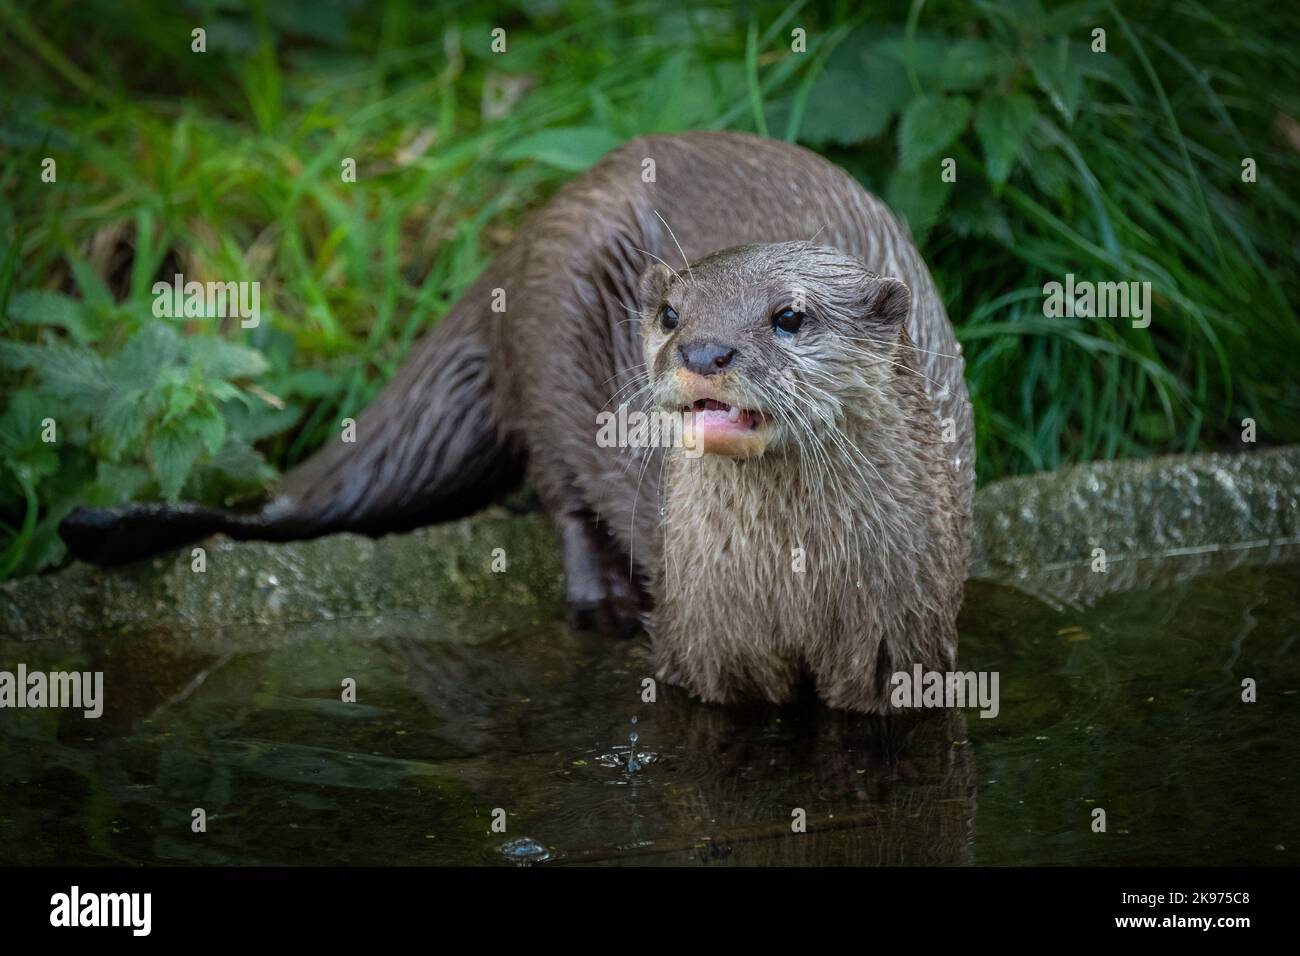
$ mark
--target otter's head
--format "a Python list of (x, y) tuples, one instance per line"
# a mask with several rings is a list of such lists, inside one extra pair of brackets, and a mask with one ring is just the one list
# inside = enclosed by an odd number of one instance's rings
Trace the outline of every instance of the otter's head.
[(896, 346), (910, 307), (910, 289), (898, 279), (876, 276), (859, 260), (828, 247), (794, 242), (740, 247), (713, 254), (679, 274), (659, 262), (649, 266), (640, 279), (641, 330), (652, 401), (663, 410), (693, 413), (696, 436), (706, 453), (751, 458), (771, 449), (797, 446), (812, 433), (837, 428), (846, 406), (871, 401), (896, 374)]

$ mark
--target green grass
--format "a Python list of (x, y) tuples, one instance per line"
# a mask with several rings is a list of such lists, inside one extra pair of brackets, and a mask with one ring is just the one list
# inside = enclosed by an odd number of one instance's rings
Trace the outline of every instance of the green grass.
[[(613, 145), (642, 132), (736, 127), (800, 142), (831, 156), (909, 220), (966, 346), (982, 480), (1091, 458), (1241, 446), (1241, 419), (1256, 419), (1261, 442), (1296, 441), (1300, 394), (1291, 365), (1300, 348), (1296, 311), (1298, 210), (1291, 187), (1299, 171), (1297, 13), (1193, 2), (1049, 5), (1026, 0), (979, 3), (793, 4), (531, 3), (360, 6), (348, 3), (49, 4), (3, 0), (6, 96), (0, 117), (0, 451), (0, 576), (36, 572), (63, 559), (55, 525), (73, 505), (175, 496), (231, 504), (254, 497), (367, 403), (416, 339), (442, 316), (529, 210)], [(178, 271), (188, 278), (262, 282), (262, 324), (252, 331), (219, 319), (155, 320), (150, 285)], [(1041, 286), (1070, 272), (1080, 279), (1151, 281), (1156, 302), (1149, 330), (1114, 320), (1044, 318)], [(209, 53), (190, 52), (190, 29), (202, 25)], [(790, 52), (791, 28), (807, 30), (807, 53)], [(507, 29), (507, 53), (490, 52), (491, 29)], [(1106, 29), (1108, 52), (1090, 51), (1092, 28)], [(57, 159), (57, 183), (40, 181), (45, 156)], [(1256, 159), (1258, 182), (1241, 182), (1244, 156)], [(359, 181), (342, 182), (340, 162), (355, 158)], [(956, 159), (957, 182), (940, 180), (942, 158)], [(58, 443), (40, 440), (52, 417)]]

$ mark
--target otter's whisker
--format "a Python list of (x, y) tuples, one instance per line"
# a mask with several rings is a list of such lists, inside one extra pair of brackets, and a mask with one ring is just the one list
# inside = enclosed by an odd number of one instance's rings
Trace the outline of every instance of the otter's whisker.
[(621, 375), (625, 374), (636, 369), (644, 369), (648, 363), (643, 362), (635, 365), (620, 369), (599, 384), (602, 388)]
[(861, 355), (873, 360), (872, 365), (888, 364), (899, 370), (916, 375), (941, 390), (945, 389), (944, 385), (914, 368), (892, 360), (878, 353), (874, 353), (861, 349), (849, 348), (850, 353)]
[(633, 246), (634, 250), (656, 260), (670, 270), (676, 279), (683, 281), (679, 273), (667, 262), (658, 256), (644, 249)]
[(664, 225), (677, 248), (682, 258), (689, 275), (693, 284), (694, 278), (689, 261), (686, 256), (671, 227), (657, 209), (653, 212)]
[(649, 373), (648, 371), (635, 377), (614, 392), (606, 402), (601, 406), (600, 411), (606, 411), (611, 403), (617, 400), (621, 393), (635, 386), (637, 390), (630, 394), (625, 401), (619, 404), (626, 404), (630, 406), (635, 398), (639, 397), (640, 393), (650, 387)]
[[(923, 354), (952, 359), (958, 359), (963, 356), (953, 353), (941, 352), (919, 348), (919, 347), (898, 342), (891, 343), (892, 347), (903, 349)], [(870, 344), (879, 344), (873, 340), (860, 337), (851, 336), (840, 333), (840, 337), (848, 341), (859, 342)]]

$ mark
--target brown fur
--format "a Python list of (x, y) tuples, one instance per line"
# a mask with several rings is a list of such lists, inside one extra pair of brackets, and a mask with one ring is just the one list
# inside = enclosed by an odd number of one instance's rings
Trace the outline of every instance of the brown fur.
[[(529, 474), (566, 541), (566, 558), (582, 548), (570, 542), (596, 519), (653, 595), (648, 624), (662, 676), (714, 701), (752, 694), (778, 701), (790, 699), (805, 666), (831, 706), (870, 711), (886, 710), (888, 673), (917, 664), (947, 670), (955, 656), (954, 618), (960, 604), (973, 473), (973, 434), (958, 348), (925, 265), (889, 211), (842, 171), (803, 149), (737, 134), (692, 134), (632, 141), (560, 193), (530, 227), (520, 294), (497, 327), (507, 386), (498, 395), (498, 418), (509, 436), (529, 448)], [(824, 293), (839, 323), (791, 366), (808, 397), (814, 384), (822, 391), (812, 403), (840, 429), (837, 441), (814, 414), (779, 426), (794, 433), (783, 446), (750, 461), (600, 448), (592, 441), (596, 414), (625, 400), (640, 408), (649, 402), (642, 380), (659, 344), (650, 322), (660, 302), (642, 300), (642, 273), (657, 260), (674, 264), (686, 302), (680, 332), (698, 321), (722, 323), (722, 330), (756, 337), (771, 354), (744, 376), (751, 389), (779, 387), (770, 328), (757, 330), (792, 284), (807, 287), (811, 313)], [(873, 290), (866, 267), (903, 281), (911, 290), (911, 310), (884, 323), (853, 311), (852, 293)], [(642, 159), (655, 159), (657, 184), (641, 183)], [(943, 418), (953, 418), (957, 442), (938, 442)], [(792, 548), (806, 548), (807, 572), (792, 572)], [(755, 243), (761, 246), (707, 259), (715, 251)], [(668, 270), (659, 265), (646, 273), (653, 299), (653, 280)], [(817, 245), (774, 245), (814, 239)]]
[[(710, 257), (667, 285), (644, 304), (652, 316), (663, 298), (674, 303), (681, 324), (668, 336), (651, 320), (642, 325), (653, 390), (665, 407), (680, 406), (675, 339), (683, 336), (736, 345), (738, 353), (715, 387), (729, 403), (773, 413), (775, 435), (760, 458), (689, 457), (680, 449), (669, 453), (662, 493), (664, 507), (651, 629), (661, 675), (714, 702), (752, 695), (783, 703), (793, 697), (806, 668), (824, 702), (834, 707), (879, 712), (887, 710), (889, 676), (920, 662), (927, 670), (951, 670), (956, 652), (955, 617), (960, 603), (966, 553), (966, 522), (959, 505), (959, 486), (903, 326), (911, 298), (901, 281), (875, 278), (860, 263), (829, 248), (790, 243), (748, 247)], [(774, 338), (769, 317), (789, 301), (791, 287), (805, 290), (809, 320), (788, 342)]]
[[(945, 670), (955, 658), (954, 618), (960, 602), (973, 482), (973, 429), (960, 352), (930, 276), (907, 234), (885, 207), (842, 170), (802, 148), (733, 132), (640, 137), (610, 154), (531, 218), (357, 422), (357, 444), (333, 443), (287, 477), (274, 500), (256, 516), (190, 511), (76, 512), (61, 529), (74, 552), (98, 560), (121, 560), (217, 527), (239, 537), (299, 538), (343, 529), (378, 534), (470, 512), (489, 500), (523, 468), (558, 527), (565, 554), (567, 597), (580, 612), (635, 614), (647, 591), (653, 608), (646, 617), (661, 674), (711, 701), (753, 695), (784, 702), (805, 673), (832, 707), (887, 711), (887, 675), (916, 663)], [(675, 353), (651, 324), (664, 295), (682, 305), (680, 333), (727, 339), (742, 356), (719, 383), (773, 415), (772, 440), (762, 457), (740, 460), (598, 447), (597, 413), (664, 402)], [(795, 284), (806, 288), (814, 328), (797, 346), (773, 341), (768, 318)], [(805, 548), (807, 571), (792, 571), (794, 548)], [(938, 441), (944, 420), (951, 420), (956, 441)], [(492, 311), (496, 289), (505, 291), (505, 312)], [(643, 181), (647, 158), (654, 161), (655, 182)]]

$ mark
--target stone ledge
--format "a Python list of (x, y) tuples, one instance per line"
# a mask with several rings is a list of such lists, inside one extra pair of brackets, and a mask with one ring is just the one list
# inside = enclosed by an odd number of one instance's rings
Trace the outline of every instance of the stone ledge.
[[(431, 614), (451, 625), (473, 622), (478, 632), (497, 607), (534, 608), (540, 620), (562, 615), (561, 565), (552, 530), (540, 515), (513, 515), (498, 507), (466, 520), (375, 540), (348, 534), (283, 544), (212, 539), (205, 543), (207, 571), (193, 572), (189, 549), (112, 570), (77, 563), (57, 573), (0, 584), (0, 638), (34, 640), (105, 630), (248, 628), (281, 628), (339, 619), (411, 613)], [(977, 492), (970, 576), (1013, 585), (1057, 604), (1084, 604), (1107, 592), (1138, 589), (1163, 576), (1187, 577), (1219, 564), (1295, 559), (1300, 533), (1300, 448), (1290, 447), (1237, 455), (1212, 454), (1084, 464), (1060, 471), (1006, 479)], [(507, 573), (491, 573), (492, 551), (505, 548)], [(1092, 571), (1093, 548), (1105, 549), (1107, 573)]]

